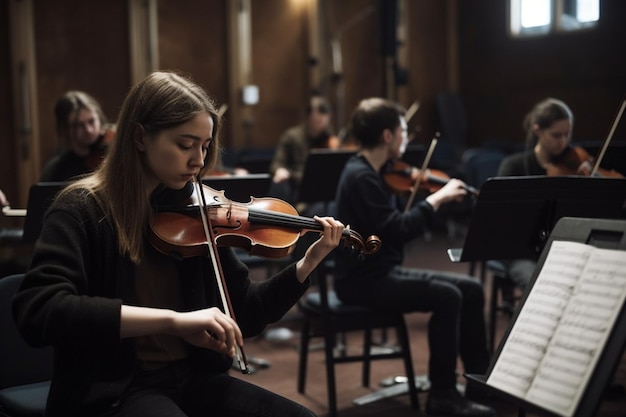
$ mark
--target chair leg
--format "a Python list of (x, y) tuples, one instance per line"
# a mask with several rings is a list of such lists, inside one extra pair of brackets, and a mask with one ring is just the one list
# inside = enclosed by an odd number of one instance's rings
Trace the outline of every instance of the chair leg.
[(397, 336), (403, 352), (403, 359), (406, 373), (410, 399), (412, 408), (419, 409), (419, 402), (417, 389), (415, 385), (415, 375), (410, 347), (410, 341), (406, 324), (403, 322), (397, 326)]
[(324, 344), (326, 368), (327, 384), (328, 407), (329, 411), (329, 417), (336, 417), (337, 413), (336, 393), (336, 389), (334, 367), (335, 363), (334, 360), (335, 336), (333, 332), (328, 332), (324, 337)]
[(310, 328), (308, 320), (304, 319), (301, 330), (301, 337), (299, 351), (299, 359), (298, 374), (297, 389), (300, 394), (305, 392), (306, 377), (308, 356), (309, 345), (310, 341), (309, 328)]
[(370, 385), (371, 356), (372, 342), (372, 329), (370, 328), (364, 329), (363, 355), (362, 382), (362, 387), (369, 387)]
[(499, 293), (498, 289), (500, 284), (499, 282), (500, 278), (497, 274), (493, 274), (492, 277), (491, 291), (489, 307), (489, 335), (490, 353), (494, 354), (496, 345), (495, 341), (496, 325), (498, 305), (498, 299)]

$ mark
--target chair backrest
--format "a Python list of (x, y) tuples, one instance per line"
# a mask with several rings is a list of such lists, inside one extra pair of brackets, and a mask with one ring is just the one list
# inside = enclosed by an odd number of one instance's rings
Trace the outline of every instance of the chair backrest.
[(5, 388), (50, 380), (52, 376), (53, 360), (53, 351), (52, 347), (40, 348), (33, 348), (26, 344), (17, 329), (11, 313), (11, 301), (13, 296), (17, 291), (23, 278), (23, 273), (0, 278), (0, 327), (1, 331), (0, 342), (0, 388)]
[(473, 187), (480, 188), (487, 179), (496, 176), (500, 165), (502, 161), (506, 156), (504, 152), (497, 149), (485, 148), (471, 148), (466, 151), (463, 156), (463, 164), (466, 182)]

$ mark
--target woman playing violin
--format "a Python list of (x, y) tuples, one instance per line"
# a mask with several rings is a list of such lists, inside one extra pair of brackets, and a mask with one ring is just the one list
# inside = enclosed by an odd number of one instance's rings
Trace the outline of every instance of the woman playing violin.
[(219, 119), (215, 105), (205, 91), (191, 81), (173, 72), (154, 72), (131, 89), (121, 109), (116, 138), (102, 165), (92, 174), (69, 185), (61, 192), (48, 212), (30, 267), (12, 306), (18, 327), (27, 342), (35, 346), (53, 345), (55, 352), (55, 366), (47, 408), (47, 416), (243, 416), (313, 416), (308, 409), (227, 373), (244, 338), (259, 334), (267, 324), (280, 319), (306, 290), (311, 272), (340, 241), (345, 226), (332, 218), (314, 218), (321, 226), (321, 237), (307, 249), (304, 257), (262, 283), (250, 280), (246, 266), (236, 258), (231, 247), (216, 248), (235, 314), (225, 314), (213, 266), (206, 256), (178, 257), (164, 255), (151, 245), (148, 238), (154, 205), (174, 205), (189, 198), (190, 182), (215, 165), (220, 150)]
[(507, 157), (501, 163), (498, 174), (500, 176), (513, 176), (546, 175), (560, 162), (559, 160), (570, 148), (574, 119), (573, 113), (566, 103), (554, 98), (547, 98), (536, 104), (530, 112), (526, 115), (523, 125), (526, 132), (526, 142), (527, 150)]
[(62, 97), (57, 100), (54, 110), (58, 137), (68, 149), (50, 159), (44, 167), (40, 181), (45, 182), (65, 181), (93, 171), (101, 162), (108, 147), (114, 136), (114, 127), (107, 122), (107, 118), (97, 100), (84, 91), (67, 91)]
[[(498, 176), (523, 176), (548, 175), (549, 171), (554, 170), (559, 162), (559, 157), (570, 150), (570, 144), (574, 120), (573, 113), (567, 104), (561, 100), (553, 98), (546, 98), (536, 104), (530, 112), (524, 118), (523, 126), (526, 132), (526, 142), (527, 150), (509, 156), (501, 162), (498, 172)], [(527, 259), (505, 261), (509, 276), (517, 287), (524, 291), (534, 271), (536, 264), (535, 260)]]

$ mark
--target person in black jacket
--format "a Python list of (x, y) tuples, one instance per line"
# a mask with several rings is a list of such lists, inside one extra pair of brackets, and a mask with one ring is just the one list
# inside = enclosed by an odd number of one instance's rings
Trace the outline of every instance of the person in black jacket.
[[(206, 92), (192, 81), (173, 72), (154, 72), (130, 90), (121, 110), (116, 138), (102, 165), (92, 174), (65, 187), (47, 213), (31, 264), (13, 304), (14, 317), (24, 339), (33, 346), (53, 345), (55, 352), (54, 372), (47, 407), (47, 416), (243, 416), (313, 416), (312, 412), (292, 401), (228, 374), (234, 357), (244, 363), (243, 338), (259, 334), (267, 324), (279, 320), (308, 288), (310, 272), (340, 243), (344, 225), (330, 217), (316, 218), (324, 230), (302, 257), (266, 281), (251, 281), (246, 266), (237, 259), (231, 247), (216, 248), (233, 311), (225, 313), (212, 262), (207, 256), (186, 256), (181, 247), (169, 253), (152, 233), (159, 210), (187, 207), (190, 219), (199, 214), (199, 206), (187, 203), (199, 197), (197, 178), (215, 165), (220, 151), (219, 118), (215, 105)], [(212, 217), (218, 211), (209, 208)]]
[(345, 303), (366, 306), (384, 311), (408, 312), (430, 312), (431, 316), (428, 326), (428, 339), (430, 354), (428, 375), (431, 385), (425, 413), (434, 416), (494, 416), (493, 408), (476, 403), (461, 395), (456, 388), (457, 380), (456, 367), (459, 354), (466, 373), (485, 374), (489, 364), (484, 316), (484, 296), (482, 286), (478, 280), (465, 275), (438, 271), (403, 267), (405, 244), (421, 235), (425, 226), (432, 224), (436, 211), (445, 203), (463, 198), (466, 194), (465, 184), (460, 179), (451, 179), (438, 191), (429, 195), (405, 211), (383, 178), (384, 168), (388, 161), (401, 157), (408, 143), (404, 110), (395, 103), (381, 98), (369, 98), (361, 101), (351, 116), (351, 133), (361, 146), (360, 152), (347, 162), (340, 179), (336, 197), (337, 217), (366, 236), (377, 235), (382, 241), (381, 250), (358, 263), (341, 251), (336, 251), (335, 289), (338, 297)]
[(91, 95), (82, 91), (72, 90), (67, 92), (55, 102), (54, 112), (56, 123), (57, 135), (65, 149), (48, 160), (44, 166), (40, 178), (40, 182), (61, 182), (73, 180), (82, 175), (87, 174), (95, 170), (102, 160), (114, 135), (114, 125), (109, 122), (99, 102)]

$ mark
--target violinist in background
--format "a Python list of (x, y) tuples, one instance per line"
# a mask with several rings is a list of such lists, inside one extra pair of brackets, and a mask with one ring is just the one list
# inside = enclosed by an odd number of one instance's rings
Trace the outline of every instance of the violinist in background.
[[(499, 169), (498, 176), (522, 176), (545, 175), (556, 166), (570, 149), (574, 118), (572, 111), (566, 103), (554, 98), (546, 98), (535, 105), (531, 111), (524, 118), (523, 125), (526, 135), (526, 150), (522, 152), (509, 156), (502, 161)], [(587, 164), (581, 167), (581, 175), (583, 170)]]
[(300, 405), (228, 373), (244, 338), (259, 334), (267, 324), (279, 320), (308, 289), (310, 274), (340, 242), (345, 226), (332, 218), (314, 218), (322, 233), (302, 257), (264, 282), (251, 281), (248, 270), (229, 246), (216, 248), (234, 314), (223, 311), (214, 258), (200, 255), (184, 257), (163, 254), (150, 239), (151, 223), (159, 207), (185, 207), (201, 174), (213, 168), (220, 152), (219, 119), (215, 104), (200, 86), (174, 72), (154, 72), (131, 89), (121, 108), (117, 135), (102, 165), (94, 173), (72, 183), (59, 194), (46, 215), (31, 265), (12, 304), (16, 324), (26, 341), (33, 346), (53, 345), (55, 352), (54, 372), (47, 404), (46, 416), (114, 416), (152, 417), (217, 416), (310, 417), (315, 414)]
[(362, 150), (348, 161), (340, 178), (336, 200), (338, 217), (354, 228), (380, 237), (382, 244), (378, 252), (358, 263), (337, 250), (334, 287), (338, 297), (349, 305), (362, 305), (382, 311), (407, 313), (416, 312), (432, 313), (427, 329), (430, 354), (428, 375), (431, 385), (425, 411), (428, 416), (488, 417), (496, 415), (493, 409), (470, 400), (476, 391), (467, 390), (465, 398), (457, 389), (457, 361), (460, 356), (466, 373), (485, 374), (489, 365), (484, 314), (484, 290), (478, 280), (464, 274), (404, 267), (404, 246), (424, 233), (424, 227), (432, 225), (438, 210), (447, 203), (464, 198), (468, 191), (461, 180), (453, 179), (406, 211), (384, 179), (382, 171), (388, 160), (400, 158), (408, 145), (407, 124), (404, 118), (405, 110), (391, 101), (380, 98), (362, 100), (351, 116), (351, 130)]
[(84, 92), (73, 90), (65, 93), (55, 104), (54, 111), (57, 133), (60, 142), (64, 142), (67, 148), (59, 154), (51, 158), (44, 167), (39, 181), (46, 182), (63, 182), (93, 171), (101, 162), (108, 147), (114, 138), (114, 126), (109, 123), (98, 101), (90, 95)]
[[(548, 175), (549, 170), (553, 170), (565, 153), (571, 150), (570, 145), (572, 135), (574, 119), (573, 113), (567, 104), (561, 100), (554, 98), (546, 98), (536, 104), (523, 120), (523, 126), (526, 133), (526, 150), (507, 157), (501, 162), (497, 176), (535, 176)], [(516, 286), (523, 291), (532, 277), (536, 264), (536, 260), (526, 259), (504, 261), (508, 274)]]
[(290, 203), (295, 204), (305, 165), (310, 150), (318, 148), (337, 149), (340, 145), (339, 138), (335, 136), (331, 121), (331, 107), (329, 101), (324, 97), (318, 94), (312, 94), (309, 99), (306, 109), (306, 120), (298, 125), (288, 128), (281, 136), (277, 145), (274, 157), (270, 166), (270, 173), (272, 177), (272, 183), (270, 195), (284, 200)]

